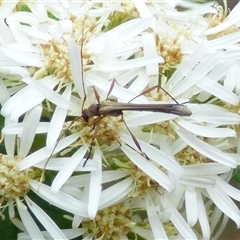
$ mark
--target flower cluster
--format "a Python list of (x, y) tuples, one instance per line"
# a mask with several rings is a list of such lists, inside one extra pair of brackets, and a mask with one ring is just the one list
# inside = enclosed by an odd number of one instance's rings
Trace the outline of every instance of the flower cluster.
[[(240, 131), (239, 98), (240, 92), (239, 81), (240, 3), (230, 12), (226, 5), (222, 7), (216, 4), (200, 4), (189, 1), (151, 1), (134, 0), (130, 1), (14, 1), (1, 3), (0, 71), (1, 111), (4, 120), (2, 134), (5, 151), (0, 154), (0, 172), (1, 218), (5, 218), (5, 208), (9, 209), (9, 219), (23, 232), (18, 234), (19, 239), (71, 239), (81, 236), (88, 239), (206, 239), (219, 238), (230, 217), (240, 228), (240, 212), (233, 200), (240, 201), (240, 191), (229, 184), (240, 161), (239, 148)], [(47, 208), (38, 206), (37, 201), (51, 204), (56, 210), (51, 218)], [(67, 223), (62, 227), (58, 222), (59, 214)]]

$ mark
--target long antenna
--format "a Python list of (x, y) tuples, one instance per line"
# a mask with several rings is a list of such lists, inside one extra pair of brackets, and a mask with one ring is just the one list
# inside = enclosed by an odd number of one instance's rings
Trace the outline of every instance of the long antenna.
[(87, 96), (86, 97), (86, 92), (84, 80), (84, 76), (83, 76), (84, 74), (83, 61), (82, 57), (83, 59), (83, 46), (85, 39), (84, 34), (85, 18), (83, 19), (82, 28), (82, 37), (80, 47), (80, 60), (81, 76), (81, 80), (83, 91), (83, 96), (84, 94), (82, 106), (82, 111), (83, 113), (84, 106)]

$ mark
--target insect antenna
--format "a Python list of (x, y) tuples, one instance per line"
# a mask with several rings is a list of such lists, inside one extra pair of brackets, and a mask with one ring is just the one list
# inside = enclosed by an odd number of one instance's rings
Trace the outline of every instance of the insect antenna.
[(143, 95), (145, 95), (145, 94), (150, 92), (157, 88), (159, 88), (166, 94), (177, 104), (179, 104), (177, 100), (170, 95), (166, 90), (161, 87), (157, 85), (153, 86), (145, 90), (136, 96), (127, 103), (129, 103), (133, 101), (135, 99)]
[(81, 81), (83, 92), (83, 96), (82, 111), (83, 113), (84, 105), (85, 103), (87, 98), (86, 94), (86, 90), (85, 85), (84, 78), (83, 74), (84, 76), (83, 61), (83, 46), (85, 38), (84, 35), (84, 26), (85, 22), (83, 19), (82, 28), (82, 37), (80, 47), (80, 65), (81, 71), (80, 69), (81, 75)]

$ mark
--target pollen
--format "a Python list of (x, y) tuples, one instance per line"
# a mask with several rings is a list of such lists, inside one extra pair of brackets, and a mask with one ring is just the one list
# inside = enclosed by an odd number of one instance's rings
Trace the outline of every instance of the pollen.
[(6, 201), (17, 198), (17, 197), (24, 196), (29, 192), (30, 188), (28, 181), (29, 176), (28, 173), (32, 170), (18, 171), (17, 167), (18, 161), (18, 160), (1, 154), (0, 157), (0, 170), (1, 168), (0, 175), (0, 194), (1, 198), (0, 203), (1, 204), (5, 201)]
[(193, 149), (189, 146), (188, 146), (185, 148), (180, 152), (176, 155), (176, 157), (180, 163), (180, 164), (185, 165), (191, 165), (203, 163), (208, 163), (212, 162), (212, 160), (204, 156)]
[[(224, 8), (223, 6), (213, 5), (213, 6), (217, 11), (217, 13), (212, 13), (207, 15), (206, 18), (209, 24), (209, 28), (211, 28), (219, 25), (225, 21), (229, 13), (229, 9), (227, 7), (227, 1), (223, 1), (224, 5)], [(237, 25), (233, 25), (218, 33), (208, 36), (209, 40), (218, 38), (229, 34), (235, 32), (239, 31), (239, 27)]]
[(157, 191), (158, 193), (163, 194), (162, 190), (163, 190), (161, 186), (155, 181), (150, 178), (149, 176), (136, 166), (131, 163), (132, 166), (130, 170), (129, 168), (131, 174), (135, 180), (135, 187), (134, 191), (131, 195), (132, 197), (143, 196), (145, 195), (145, 193), (150, 191), (151, 189)]
[(164, 190), (157, 182), (151, 179), (148, 175), (135, 165), (134, 165), (128, 157), (123, 153), (111, 153), (106, 156), (106, 159), (109, 164), (113, 169), (124, 170), (128, 171), (135, 181), (135, 185), (134, 189), (130, 195), (132, 196), (130, 197), (144, 196), (146, 192), (148, 192), (151, 190), (157, 191), (158, 193), (163, 194), (163, 190)]
[(75, 128), (75, 131), (80, 133), (81, 137), (79, 144), (94, 144), (96, 140), (98, 144), (101, 148), (109, 147), (113, 144), (116, 144), (119, 138), (119, 135), (123, 128), (124, 130), (124, 125), (120, 118), (121, 117), (105, 117), (101, 119), (99, 119), (95, 122), (96, 118), (94, 119), (89, 119), (89, 122), (84, 121), (82, 118), (80, 118), (78, 124)]
[(180, 62), (182, 58), (182, 54), (180, 45), (177, 40), (173, 40), (169, 38), (165, 38), (160, 36), (158, 36), (156, 40), (157, 40), (157, 47), (158, 51), (163, 58), (164, 58), (164, 62), (161, 67), (163, 72), (175, 66)]
[(70, 81), (71, 77), (70, 64), (69, 60), (67, 44), (65, 40), (50, 40), (49, 42), (45, 44), (41, 44), (42, 53), (44, 57), (45, 67), (47, 71), (49, 74), (53, 74), (62, 79), (62, 78), (66, 80)]
[(132, 220), (132, 213), (127, 204), (123, 203), (118, 204), (110, 207), (100, 211), (98, 213), (94, 220), (85, 220), (82, 222), (83, 228), (84, 228), (88, 229), (89, 233), (93, 235), (95, 240), (96, 239), (106, 239), (116, 240), (124, 238), (125, 240), (127, 234), (133, 231), (135, 224)]

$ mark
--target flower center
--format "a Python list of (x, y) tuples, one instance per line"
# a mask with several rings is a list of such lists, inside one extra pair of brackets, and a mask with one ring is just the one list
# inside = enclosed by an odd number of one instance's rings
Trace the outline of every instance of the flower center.
[(86, 220), (82, 222), (83, 228), (86, 228), (94, 234), (94, 238), (97, 239), (102, 237), (102, 239), (121, 239), (121, 237), (126, 236), (128, 233), (133, 231), (133, 228), (135, 224), (132, 220), (132, 213), (129, 209), (128, 205), (124, 203), (120, 203), (116, 205), (103, 210), (99, 211), (94, 221), (88, 220)]
[(212, 160), (206, 157), (195, 151), (195, 150), (188, 146), (176, 155), (176, 157), (182, 165), (192, 165), (202, 163), (207, 163), (212, 162)]
[(157, 182), (153, 180), (144, 172), (130, 161), (130, 160), (125, 154), (121, 153), (112, 153), (107, 155), (106, 159), (109, 164), (113, 169), (117, 169), (121, 170), (123, 169), (129, 171), (129, 174), (134, 178), (135, 182), (135, 186), (134, 190), (131, 194), (131, 197), (143, 196), (145, 193), (150, 191), (151, 189), (158, 192), (158, 193), (163, 194), (163, 190), (164, 190)]
[(79, 119), (78, 124), (73, 131), (80, 132), (81, 136), (81, 140), (77, 143), (81, 145), (84, 144), (94, 144), (93, 137), (97, 141), (99, 146), (103, 148), (111, 146), (111, 145), (116, 143), (119, 138), (119, 133), (124, 127), (122, 122), (121, 122), (119, 117), (102, 117), (104, 118), (97, 120), (95, 123), (94, 119), (89, 119), (89, 122), (84, 121), (82, 118)]
[(62, 41), (51, 40), (47, 43), (41, 45), (42, 51), (43, 53), (46, 70), (48, 71), (48, 74), (54, 74), (60, 78), (61, 79), (62, 78), (67, 79), (69, 82), (71, 78), (71, 73), (69, 61), (68, 50), (66, 41), (62, 40)]
[(17, 166), (19, 160), (15, 158), (11, 158), (7, 156), (1, 154), (0, 157), (0, 192), (1, 200), (0, 204), (1, 204), (5, 201), (26, 195), (30, 189), (30, 187), (28, 183), (28, 173), (29, 169), (24, 171), (18, 171)]

